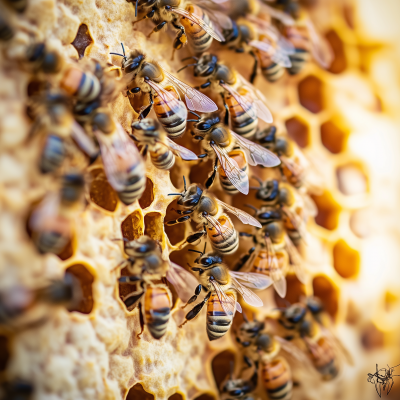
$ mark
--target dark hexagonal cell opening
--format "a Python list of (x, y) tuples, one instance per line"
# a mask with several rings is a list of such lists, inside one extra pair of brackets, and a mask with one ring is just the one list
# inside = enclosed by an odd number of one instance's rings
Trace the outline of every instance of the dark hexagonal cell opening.
[(154, 186), (152, 181), (148, 178), (147, 177), (146, 183), (146, 187), (139, 201), (139, 204), (142, 209), (144, 209), (148, 207), (153, 203), (154, 199)]
[(337, 124), (332, 121), (327, 121), (321, 125), (320, 131), (321, 133), (321, 140), (324, 147), (328, 149), (331, 153), (336, 154), (340, 153), (344, 151), (346, 147), (349, 135), (350, 133), (337, 126)]
[(132, 213), (126, 217), (126, 219), (122, 222), (121, 226), (122, 236), (130, 241), (135, 240), (142, 236), (144, 233), (144, 225), (143, 216), (140, 210), (137, 210)]
[(174, 394), (167, 399), (169, 400), (183, 400), (183, 398), (181, 394), (177, 393)]
[(144, 390), (143, 386), (139, 383), (138, 383), (132, 387), (128, 392), (126, 397), (124, 398), (127, 400), (154, 400), (154, 395)]
[(308, 146), (310, 142), (310, 135), (309, 128), (306, 122), (299, 117), (293, 117), (285, 121), (286, 127), (289, 137), (295, 141), (297, 145), (303, 148)]
[(163, 241), (163, 218), (161, 214), (157, 212), (152, 212), (145, 215), (144, 220), (145, 230), (144, 234), (157, 241), (162, 245)]
[(299, 100), (301, 105), (305, 108), (313, 113), (317, 113), (321, 112), (324, 108), (323, 89), (323, 83), (316, 76), (310, 75), (305, 78), (299, 82), (298, 87)]
[(333, 230), (337, 228), (341, 209), (338, 203), (337, 203), (329, 192), (324, 192), (323, 194), (318, 196), (314, 195), (311, 196), (317, 206), (318, 212), (317, 216), (315, 218), (316, 223), (324, 228), (329, 230)]
[(71, 312), (76, 311), (85, 314), (89, 314), (92, 310), (94, 305), (93, 292), (92, 286), (94, 281), (94, 277), (84, 265), (80, 264), (74, 264), (65, 271), (73, 275), (77, 278), (80, 284), (80, 288), (82, 292), (82, 298), (79, 304), (75, 305), (67, 309)]
[(287, 308), (288, 303), (293, 304), (300, 301), (301, 297), (306, 296), (306, 286), (299, 281), (297, 277), (293, 274), (286, 275), (287, 287), (287, 293), (285, 298), (281, 298), (275, 290), (274, 295), (274, 300), (278, 307), (283, 308)]
[(213, 395), (207, 394), (203, 394), (199, 396), (194, 399), (195, 400), (216, 400)]
[(325, 36), (330, 45), (332, 49), (334, 54), (334, 58), (331, 65), (327, 70), (335, 74), (339, 74), (343, 72), (347, 67), (347, 62), (344, 48), (344, 44), (339, 36), (334, 30), (330, 30)]
[(101, 168), (97, 168), (90, 171), (90, 177), (91, 175), (89, 194), (91, 201), (100, 207), (107, 211), (113, 212), (116, 208), (118, 203), (118, 195), (109, 183), (105, 174), (104, 170)]
[(216, 386), (220, 389), (221, 384), (230, 374), (230, 368), (231, 363), (235, 361), (235, 354), (229, 350), (225, 350), (214, 357), (212, 361), (212, 369)]
[(335, 318), (338, 310), (339, 290), (333, 282), (329, 278), (324, 275), (320, 275), (313, 278), (313, 288), (314, 296), (319, 297), (323, 305), (325, 310), (334, 318)]
[(368, 181), (367, 176), (362, 165), (357, 163), (348, 163), (337, 168), (336, 173), (338, 187), (341, 192), (345, 195), (354, 195), (363, 194), (368, 192)]
[(86, 48), (92, 43), (93, 43), (93, 40), (91, 36), (87, 25), (83, 24), (81, 24), (78, 29), (77, 35), (72, 43), (72, 44), (76, 49), (78, 53), (80, 59), (84, 57)]
[(333, 246), (333, 261), (334, 267), (340, 276), (346, 279), (355, 277), (358, 275), (360, 268), (360, 256), (359, 252), (348, 245), (345, 240), (341, 239)]
[(175, 245), (185, 240), (185, 235), (186, 225), (185, 227), (186, 222), (174, 225), (168, 226), (167, 227), (166, 222), (170, 221), (175, 220), (180, 217), (175, 211), (181, 208), (177, 205), (178, 197), (170, 203), (167, 208), (164, 220), (164, 226), (165, 232), (171, 244)]

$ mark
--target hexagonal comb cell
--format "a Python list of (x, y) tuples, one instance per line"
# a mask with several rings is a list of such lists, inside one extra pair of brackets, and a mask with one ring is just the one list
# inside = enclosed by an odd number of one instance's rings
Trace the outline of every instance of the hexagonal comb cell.
[(118, 203), (118, 196), (117, 194), (108, 182), (104, 171), (101, 167), (90, 171), (91, 180), (90, 178), (90, 185), (89, 194), (91, 201), (100, 207), (108, 211), (114, 212), (116, 208)]
[(212, 396), (208, 394), (204, 394), (200, 395), (201, 396), (195, 398), (194, 400), (214, 400), (216, 399)]
[(339, 189), (343, 194), (348, 195), (354, 195), (366, 193), (368, 189), (368, 184), (367, 177), (363, 170), (361, 166), (355, 163), (350, 163), (345, 165), (338, 167), (336, 171), (336, 175)]
[(183, 400), (183, 398), (181, 394), (177, 393), (173, 394), (172, 396), (170, 396), (168, 400)]
[(142, 384), (138, 383), (132, 387), (129, 391), (125, 399), (128, 400), (154, 400), (154, 395), (149, 393), (144, 390)]
[(286, 128), (289, 136), (297, 143), (297, 145), (303, 148), (309, 145), (310, 141), (310, 135), (309, 128), (306, 122), (299, 117), (295, 116), (285, 121)]
[(320, 131), (321, 133), (321, 140), (324, 147), (328, 149), (331, 153), (336, 154), (344, 151), (347, 144), (347, 141), (349, 136), (349, 132), (347, 132), (338, 127), (333, 121), (327, 121), (321, 125)]
[(94, 277), (83, 264), (76, 264), (67, 268), (66, 272), (70, 273), (76, 277), (79, 280), (82, 293), (82, 298), (80, 303), (74, 307), (67, 309), (70, 311), (77, 311), (84, 314), (88, 314), (92, 311), (94, 303), (93, 296), (92, 285), (94, 281)]
[(358, 273), (360, 268), (360, 255), (358, 251), (352, 248), (347, 244), (345, 240), (341, 239), (333, 246), (333, 261), (335, 269), (341, 277), (346, 278), (351, 278), (355, 277)]
[(339, 74), (343, 72), (347, 67), (347, 62), (343, 43), (341, 39), (337, 33), (333, 29), (326, 34), (326, 38), (330, 44), (334, 54), (334, 58), (332, 63), (328, 70), (329, 71), (335, 74)]
[(233, 352), (229, 350), (225, 350), (214, 357), (212, 361), (212, 369), (217, 388), (220, 388), (221, 383), (229, 376), (230, 372), (230, 368), (231, 362), (235, 362), (235, 356)]
[(373, 230), (372, 221), (371, 222), (372, 216), (372, 211), (367, 208), (363, 208), (365, 209), (360, 209), (353, 212), (350, 218), (350, 227), (353, 233), (357, 236), (361, 238), (366, 238), (371, 234)]
[(76, 49), (78, 53), (80, 59), (84, 57), (86, 48), (92, 43), (93, 43), (93, 40), (89, 32), (88, 27), (87, 25), (83, 24), (81, 24), (78, 29), (77, 35), (72, 43), (72, 44)]
[(154, 199), (153, 182), (148, 178), (147, 177), (146, 183), (146, 187), (139, 201), (139, 204), (142, 209), (144, 209), (148, 207), (153, 203)]
[(177, 204), (178, 198), (169, 204), (167, 208), (166, 213), (164, 220), (164, 226), (165, 232), (169, 240), (172, 245), (176, 245), (177, 244), (185, 239), (185, 223), (176, 224), (176, 225), (167, 226), (165, 223), (176, 219), (180, 217), (174, 210), (180, 209)]
[(287, 293), (285, 298), (283, 299), (274, 291), (274, 296), (275, 302), (277, 306), (283, 308), (287, 307), (288, 303), (293, 304), (300, 301), (301, 297), (306, 295), (306, 289), (305, 285), (300, 282), (295, 275), (291, 274), (286, 276), (287, 286)]
[(319, 275), (314, 277), (312, 285), (313, 285), (313, 289), (314, 295), (320, 298), (323, 304), (324, 308), (333, 318), (336, 316), (338, 309), (338, 305), (339, 293), (338, 289), (330, 279), (323, 275)]
[(140, 210), (137, 210), (132, 213), (122, 222), (121, 226), (122, 236), (130, 241), (135, 240), (142, 236), (144, 232), (144, 227), (143, 216)]
[(317, 216), (315, 218), (316, 223), (324, 228), (329, 230), (333, 230), (337, 228), (341, 209), (338, 203), (337, 203), (329, 192), (324, 192), (323, 194), (318, 196), (314, 195), (311, 196), (317, 206), (318, 212)]
[(323, 99), (323, 83), (316, 76), (310, 75), (305, 78), (299, 82), (298, 87), (298, 92), (300, 104), (305, 108), (313, 113), (317, 113), (323, 110), (324, 106)]
[(0, 372), (5, 371), (8, 361), (10, 357), (9, 346), (9, 341), (7, 337), (2, 335), (0, 335)]
[(146, 214), (144, 219), (145, 231), (144, 233), (150, 237), (154, 240), (159, 241), (160, 244), (162, 244), (163, 238), (163, 218), (161, 214), (157, 212), (153, 212)]

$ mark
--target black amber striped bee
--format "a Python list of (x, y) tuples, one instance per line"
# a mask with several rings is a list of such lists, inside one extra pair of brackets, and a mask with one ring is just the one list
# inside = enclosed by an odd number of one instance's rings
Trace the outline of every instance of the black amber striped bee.
[(175, 220), (165, 223), (170, 226), (187, 221), (191, 219), (203, 227), (203, 230), (192, 234), (187, 238), (185, 243), (191, 244), (196, 242), (204, 236), (208, 236), (214, 250), (222, 254), (231, 254), (237, 250), (239, 242), (237, 233), (230, 218), (224, 213), (224, 209), (238, 217), (242, 223), (252, 225), (257, 227), (261, 227), (259, 222), (248, 214), (217, 199), (209, 192), (204, 190), (198, 185), (194, 183), (187, 188), (185, 178), (184, 179), (184, 192), (169, 194), (180, 196), (177, 203), (185, 210), (177, 210), (177, 213), (182, 216)]
[(158, 122), (154, 119), (150, 118), (146, 118), (146, 119), (135, 121), (131, 124), (133, 133), (131, 137), (139, 143), (143, 148), (142, 155), (145, 156), (148, 150), (150, 154), (151, 161), (155, 167), (165, 170), (171, 169), (175, 162), (175, 156), (178, 156), (184, 160), (188, 161), (197, 159), (197, 156), (191, 151), (175, 143), (167, 136)]
[(123, 284), (136, 284), (136, 291), (130, 293), (122, 299), (129, 311), (138, 306), (141, 326), (141, 331), (137, 336), (139, 339), (144, 330), (144, 325), (147, 325), (150, 333), (156, 339), (160, 339), (166, 332), (168, 326), (172, 305), (172, 295), (169, 289), (165, 283), (158, 283), (165, 275), (168, 281), (173, 284), (178, 294), (182, 301), (187, 301), (193, 289), (196, 285), (196, 280), (193, 275), (181, 267), (173, 263), (163, 260), (159, 243), (147, 236), (143, 236), (138, 239), (131, 241), (126, 241), (125, 246), (125, 251), (129, 258), (116, 267), (127, 267), (130, 275), (119, 277), (119, 282)]
[(237, 293), (240, 294), (245, 302), (255, 307), (262, 307), (263, 301), (248, 288), (263, 290), (271, 285), (272, 281), (267, 277), (259, 274), (238, 272), (230, 271), (227, 265), (222, 263), (222, 258), (216, 254), (205, 254), (205, 247), (203, 253), (192, 249), (191, 251), (201, 254), (195, 261), (196, 266), (192, 267), (192, 271), (197, 272), (200, 283), (197, 287), (194, 294), (184, 307), (194, 302), (200, 294), (202, 289), (207, 293), (202, 302), (196, 305), (192, 310), (188, 312), (182, 325), (196, 317), (204, 306), (207, 303), (207, 318), (206, 327), (208, 336), (211, 341), (218, 339), (225, 335), (229, 329), (236, 311), (242, 312), (241, 306), (237, 301)]

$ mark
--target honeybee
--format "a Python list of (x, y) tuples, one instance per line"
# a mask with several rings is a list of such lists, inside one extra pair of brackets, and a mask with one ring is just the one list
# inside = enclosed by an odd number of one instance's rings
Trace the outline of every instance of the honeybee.
[(154, 104), (157, 116), (171, 138), (176, 138), (183, 134), (186, 129), (187, 110), (183, 102), (179, 100), (179, 96), (177, 88), (184, 94), (187, 107), (190, 111), (209, 112), (216, 111), (218, 108), (214, 102), (206, 96), (178, 79), (168, 72), (155, 62), (147, 62), (143, 53), (137, 50), (133, 50), (127, 57), (125, 54), (125, 50), (122, 44), (123, 54), (115, 53), (109, 53), (123, 57), (122, 61), (121, 68), (125, 76), (129, 81), (127, 85), (127, 94), (133, 108), (133, 103), (134, 95), (140, 92), (148, 93), (150, 102), (148, 106), (143, 107), (139, 114), (140, 119), (146, 118)]
[(204, 191), (198, 184), (194, 183), (187, 188), (185, 178), (184, 179), (184, 191), (181, 193), (174, 193), (168, 194), (180, 196), (177, 204), (185, 209), (175, 211), (182, 216), (175, 220), (165, 223), (169, 226), (184, 222), (191, 219), (198, 224), (203, 226), (203, 230), (192, 234), (187, 237), (185, 244), (189, 244), (194, 243), (203, 237), (207, 235), (214, 250), (222, 254), (231, 254), (237, 250), (239, 242), (237, 233), (229, 217), (223, 213), (224, 209), (238, 217), (242, 223), (258, 227), (262, 227), (259, 222), (248, 214), (217, 199), (209, 191)]
[(98, 153), (98, 149), (91, 139), (84, 130), (75, 120), (72, 113), (69, 98), (60, 93), (47, 92), (43, 95), (38, 97), (31, 102), (31, 110), (35, 120), (30, 132), (31, 137), (37, 134), (45, 134), (45, 141), (39, 162), (39, 168), (42, 173), (50, 173), (54, 172), (60, 168), (69, 154), (73, 158), (75, 149), (71, 140), (72, 138), (84, 152), (92, 159), (96, 157)]
[[(263, 147), (272, 151), (278, 155), (282, 163), (281, 168), (282, 173), (286, 180), (296, 188), (300, 190), (310, 192), (314, 194), (320, 194), (324, 186), (323, 179), (317, 170), (303, 154), (294, 142), (286, 136), (276, 136), (276, 126), (272, 126), (256, 133), (255, 140)], [(309, 205), (311, 211), (312, 205)]]
[(163, 261), (161, 254), (161, 250), (159, 244), (148, 236), (143, 236), (138, 239), (131, 241), (126, 241), (125, 250), (129, 260), (125, 260), (116, 267), (126, 267), (131, 275), (119, 277), (119, 283), (136, 284), (137, 291), (131, 293), (122, 299), (129, 311), (138, 305), (141, 325), (141, 331), (137, 336), (139, 339), (144, 329), (144, 324), (146, 324), (152, 336), (156, 339), (160, 339), (166, 332), (172, 306), (172, 295), (168, 287), (163, 283), (155, 283), (154, 280), (160, 280), (166, 275), (168, 281), (173, 284), (181, 300), (185, 302), (189, 299), (193, 289), (197, 284), (196, 278), (192, 274), (181, 267), (171, 262)]
[(29, 221), (29, 225), (32, 231), (32, 238), (35, 245), (40, 253), (50, 253), (59, 254), (65, 247), (71, 239), (72, 235), (74, 219), (82, 204), (85, 181), (83, 175), (72, 172), (63, 176), (61, 187), (58, 193), (54, 192), (47, 194), (40, 204), (33, 212)]
[(308, 311), (307, 305), (302, 303), (295, 303), (283, 311), (278, 321), (283, 327), (298, 335), (305, 342), (308, 352), (308, 356), (316, 370), (321, 374), (324, 380), (333, 380), (339, 373), (340, 365), (344, 358), (350, 364), (352, 364), (352, 358), (347, 350), (331, 331), (319, 323)]
[(97, 109), (91, 120), (91, 127), (95, 136), (98, 140), (105, 171), (108, 180), (110, 184), (116, 191), (120, 199), (124, 204), (129, 205), (140, 198), (144, 191), (146, 186), (145, 166), (142, 158), (138, 150), (123, 128), (118, 122), (114, 121), (108, 109)]
[(142, 154), (144, 157), (149, 150), (151, 161), (155, 167), (166, 170), (171, 169), (175, 162), (175, 156), (178, 156), (187, 161), (196, 160), (197, 156), (191, 151), (173, 142), (165, 133), (158, 122), (150, 117), (145, 119), (132, 122), (133, 135), (130, 136), (144, 147)]
[(285, 278), (289, 264), (293, 267), (298, 279), (303, 283), (307, 282), (308, 276), (303, 259), (289, 237), (286, 233), (284, 224), (282, 220), (282, 211), (276, 207), (264, 206), (257, 210), (257, 218), (262, 225), (262, 229), (258, 229), (255, 235), (242, 232), (239, 236), (252, 237), (255, 245), (249, 251), (246, 255), (242, 256), (235, 269), (240, 271), (245, 265), (245, 269), (250, 271), (268, 275), (272, 280), (276, 291), (282, 298), (286, 296), (287, 287)]
[[(237, 72), (228, 67), (224, 64), (218, 62), (217, 56), (207, 53), (199, 58), (195, 57), (196, 63), (188, 65), (194, 66), (194, 76), (207, 78), (207, 82), (199, 86), (200, 89), (210, 88), (213, 92), (220, 93), (224, 101), (226, 111), (225, 116), (225, 124), (228, 125), (241, 136), (247, 138), (251, 138), (256, 132), (259, 118), (268, 123), (272, 122), (273, 118), (271, 113), (265, 104), (266, 100), (263, 94), (247, 81)], [(185, 65), (181, 70), (187, 67)]]
[(264, 4), (263, 7), (274, 18), (282, 23), (283, 36), (294, 46), (294, 53), (289, 55), (292, 66), (288, 68), (289, 74), (294, 75), (300, 72), (309, 60), (312, 55), (315, 60), (323, 68), (328, 69), (333, 61), (333, 51), (328, 41), (319, 34), (311, 20), (308, 16), (298, 14), (295, 11), (295, 20), (286, 12), (282, 12)]
[[(220, 41), (224, 41), (224, 37), (218, 28), (219, 23), (222, 19), (226, 19), (225, 15), (214, 9), (208, 13), (206, 9), (211, 6), (210, 2), (198, 1), (194, 0), (185, 5), (183, 0), (135, 0), (135, 15), (139, 12), (139, 18), (134, 24), (149, 17), (157, 23), (156, 27), (149, 33), (148, 38), (155, 32), (160, 31), (163, 27), (169, 23), (178, 31), (173, 44), (173, 51), (181, 49), (188, 41), (191, 50), (196, 54), (200, 54), (209, 48), (213, 39)], [(209, 18), (214, 14), (213, 23)], [(183, 5), (186, 8), (178, 8)], [(215, 6), (219, 2), (215, 1)]]
[(78, 281), (73, 275), (66, 273), (63, 279), (55, 280), (48, 285), (37, 289), (30, 289), (21, 285), (17, 285), (0, 292), (0, 326), (4, 328), (13, 330), (17, 329), (21, 329), (29, 325), (35, 324), (44, 319), (35, 314), (35, 320), (30, 320), (26, 317), (23, 322), (19, 318), (39, 303), (44, 303), (54, 305), (61, 305), (72, 306), (80, 303), (82, 296), (82, 292)]
[(247, 14), (245, 18), (241, 18), (236, 22), (232, 20), (232, 24), (231, 28), (224, 31), (225, 40), (224, 44), (238, 53), (246, 52), (253, 56), (254, 60), (254, 66), (250, 78), (250, 82), (253, 83), (257, 75), (258, 65), (259, 63), (263, 75), (269, 82), (275, 82), (284, 74), (285, 68), (291, 67), (291, 62), (289, 56), (294, 52), (294, 48), (292, 44), (280, 34), (278, 30), (272, 25), (270, 21), (262, 19), (251, 14)]
[[(248, 140), (222, 125), (218, 116), (206, 116), (196, 121), (194, 125), (192, 135), (195, 140), (202, 141), (202, 147), (205, 153), (197, 157), (202, 158), (209, 157), (215, 160), (213, 172), (205, 184), (206, 188), (210, 188), (214, 181), (218, 168), (218, 161), (221, 167), (221, 175), (226, 184), (222, 184), (224, 188), (230, 190), (230, 193), (234, 193), (233, 188), (229, 188), (227, 180), (241, 193), (248, 194), (249, 190), (249, 181), (247, 173), (247, 164), (254, 166), (261, 165), (268, 167), (277, 166), (280, 162), (279, 158), (270, 151)], [(240, 149), (240, 152), (231, 153), (237, 145)], [(234, 160), (231, 156), (235, 156)]]
[(241, 379), (234, 379), (232, 372), (229, 378), (221, 384), (221, 400), (254, 400), (254, 398), (251, 394), (257, 386), (258, 375), (255, 371), (253, 375), (249, 380)]
[(14, 35), (14, 32), (10, 25), (0, 16), (0, 40), (3, 41), (7, 41), (11, 40)]
[(14, 10), (20, 13), (24, 12), (27, 6), (28, 2), (28, 0), (6, 0), (6, 3), (10, 5)]
[(317, 213), (316, 207), (311, 198), (305, 194), (301, 194), (297, 191), (289, 184), (285, 182), (280, 182), (276, 180), (268, 180), (263, 182), (256, 177), (252, 177), (259, 182), (260, 186), (250, 188), (257, 190), (256, 197), (264, 202), (268, 206), (280, 207), (282, 214), (284, 224), (289, 237), (295, 245), (299, 245), (301, 241), (305, 241), (307, 233), (305, 228), (305, 224), (309, 217), (314, 217)]
[[(265, 329), (265, 323), (256, 320), (248, 321), (244, 313), (245, 321), (239, 328), (236, 335), (236, 340), (242, 348), (244, 353), (244, 361), (250, 367), (255, 367), (256, 372), (261, 363), (261, 372), (264, 383), (264, 387), (269, 399), (283, 399), (287, 400), (291, 399), (292, 393), (293, 381), (291, 369), (286, 359), (288, 356), (299, 362), (303, 365), (309, 363), (306, 357), (296, 346), (280, 337), (269, 333)], [(286, 353), (283, 358), (282, 350)]]
[(185, 320), (180, 327), (197, 316), (207, 302), (207, 318), (206, 327), (208, 336), (210, 341), (218, 339), (225, 335), (229, 329), (233, 319), (236, 310), (242, 312), (241, 306), (237, 301), (237, 293), (241, 294), (245, 302), (254, 307), (262, 307), (263, 303), (261, 299), (248, 288), (262, 290), (270, 286), (272, 282), (268, 277), (259, 274), (251, 273), (245, 273), (230, 271), (228, 267), (222, 263), (222, 258), (216, 254), (205, 254), (205, 247), (203, 252), (191, 250), (200, 254), (195, 261), (196, 266), (191, 268), (194, 272), (199, 272), (198, 278), (200, 283), (197, 287), (194, 294), (189, 300), (183, 308), (197, 300), (197, 298), (200, 294), (202, 289), (208, 293), (203, 300), (187, 313)]

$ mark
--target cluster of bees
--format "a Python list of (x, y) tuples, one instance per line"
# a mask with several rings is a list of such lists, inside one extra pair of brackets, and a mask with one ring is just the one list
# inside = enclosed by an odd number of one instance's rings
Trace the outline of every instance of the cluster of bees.
[[(252, 85), (259, 71), (269, 82), (275, 82), (286, 72), (296, 75), (312, 57), (323, 67), (328, 67), (332, 59), (332, 51), (318, 33), (298, 2), (293, 0), (236, 1), (230, 0), (131, 0), (137, 18), (135, 24), (145, 19), (152, 19), (156, 25), (149, 35), (157, 34), (166, 24), (176, 30), (172, 52), (188, 46), (194, 62), (181, 68), (193, 68), (193, 77), (203, 81), (194, 89), (173, 74), (151, 60), (138, 48), (126, 52), (123, 43), (121, 53), (110, 53), (121, 59), (120, 67), (87, 59), (78, 63), (65, 59), (58, 50), (51, 49), (43, 42), (30, 44), (22, 61), (25, 68), (42, 83), (29, 99), (28, 112), (33, 121), (29, 140), (40, 140), (42, 144), (38, 167), (41, 173), (59, 177), (59, 190), (47, 194), (31, 214), (28, 224), (33, 242), (39, 252), (59, 254), (70, 241), (77, 216), (83, 209), (87, 181), (86, 168), (101, 156), (107, 179), (123, 204), (130, 205), (140, 199), (146, 187), (145, 158), (149, 155), (152, 165), (162, 170), (170, 170), (178, 157), (185, 161), (211, 159), (214, 165), (204, 186), (198, 183), (184, 184), (184, 191), (170, 194), (178, 197), (177, 219), (165, 223), (169, 226), (193, 220), (200, 229), (189, 235), (181, 247), (206, 242), (203, 251), (189, 249), (199, 254), (190, 271), (163, 258), (160, 244), (146, 235), (132, 241), (123, 238), (126, 258), (114, 269), (127, 268), (128, 275), (119, 277), (119, 284), (136, 285), (136, 290), (122, 299), (128, 309), (139, 308), (142, 333), (145, 325), (155, 339), (161, 339), (166, 333), (173, 304), (168, 282), (173, 286), (184, 306), (189, 308), (181, 327), (193, 319), (207, 306), (206, 330), (210, 340), (217, 340), (229, 331), (236, 311), (243, 312), (237, 294), (251, 307), (263, 307), (263, 302), (254, 292), (273, 286), (280, 297), (286, 297), (286, 274), (292, 268), (300, 281), (307, 282), (308, 274), (298, 247), (306, 236), (305, 226), (309, 217), (315, 216), (316, 210), (308, 193), (316, 188), (310, 176), (310, 165), (291, 139), (278, 135), (264, 95)], [(293, 381), (288, 361), (280, 356), (281, 350), (300, 360), (306, 359), (326, 379), (333, 379), (339, 371), (338, 353), (347, 353), (331, 333), (320, 302), (315, 298), (307, 298), (303, 301), (279, 310), (266, 321), (246, 320), (235, 333), (246, 366), (242, 372), (249, 377), (236, 379), (232, 376), (221, 386), (221, 393), (225, 399), (250, 399), (261, 372), (267, 394), (272, 399), (290, 399)], [(67, 273), (64, 279), (35, 290), (28, 290), (21, 286), (1, 297), (0, 324), (10, 328), (23, 318), (34, 304), (70, 304), (79, 300), (82, 294), (75, 278)], [(249, 82), (235, 70), (207, 51), (215, 39), (234, 52), (250, 54), (255, 59)], [(253, 216), (216, 198), (211, 189), (217, 178), (226, 194), (248, 193), (253, 189), (263, 205), (254, 209)], [(114, 117), (109, 106), (121, 92), (126, 96), (136, 117), (128, 133)], [(251, 187), (249, 183), (250, 167), (279, 168), (281, 179), (258, 180), (259, 186)], [(239, 236), (253, 240), (254, 246), (233, 266), (224, 265), (223, 257), (239, 250)], [(200, 142), (203, 153), (198, 155), (174, 141), (185, 133), (190, 122), (193, 140)], [(4, 46), (12, 46), (15, 31), (0, 15), (0, 38)], [(253, 233), (238, 233), (227, 212), (236, 216), (242, 223), (254, 227)], [(23, 13), (28, 0), (4, 0), (6, 6)], [(25, 383), (16, 383), (12, 390), (28, 391)], [(290, 341), (297, 339), (303, 343), (302, 351)], [(264, 129), (258, 128), (260, 119), (269, 126)], [(213, 252), (205, 252), (208, 242)], [(138, 98), (145, 100), (138, 107)], [(157, 118), (149, 117), (152, 110)], [(115, 69), (121, 73), (116, 79)]]

